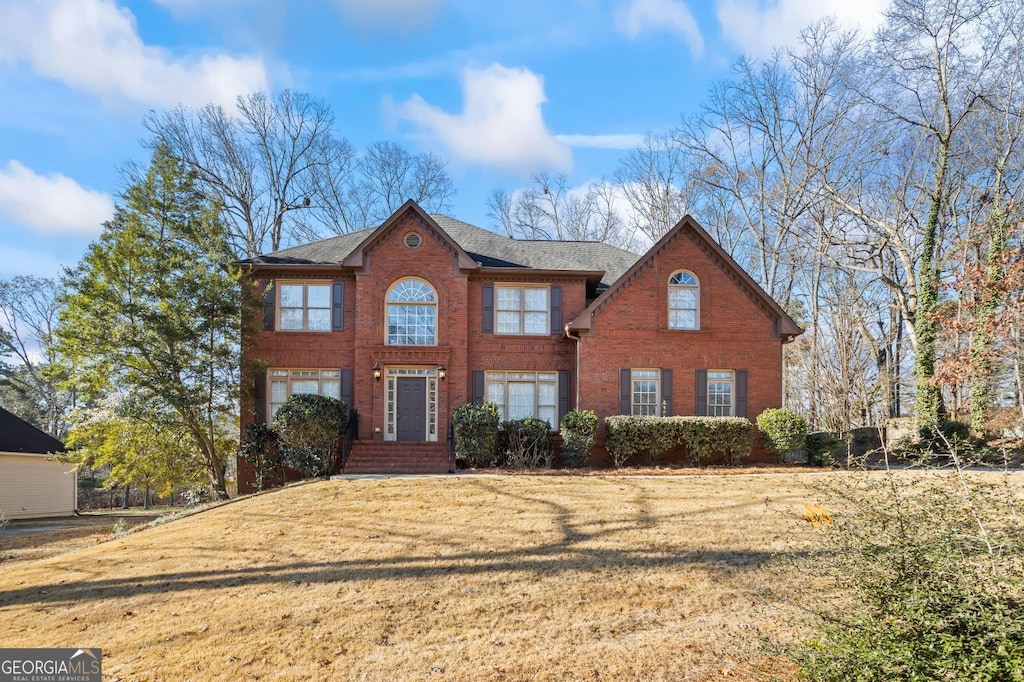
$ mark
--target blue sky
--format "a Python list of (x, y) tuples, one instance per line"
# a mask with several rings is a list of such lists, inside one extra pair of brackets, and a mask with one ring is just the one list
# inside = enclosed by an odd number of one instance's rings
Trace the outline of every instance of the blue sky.
[(792, 42), (803, 25), (830, 13), (846, 26), (873, 29), (880, 21), (884, 0), (519, 0), (512, 2), (467, 0), (0, 0), (0, 257), (0, 280), (21, 274), (57, 276), (62, 265), (74, 265), (111, 215), (123, 163), (130, 160), (144, 162), (142, 117), (149, 110), (214, 101), (229, 108), (238, 94), (258, 89), (294, 88), (324, 98), (334, 107), (337, 134), (359, 148), (378, 140), (393, 140), (413, 151), (429, 150), (447, 161), (458, 192), (451, 213), (466, 221), (490, 228), (485, 201), (496, 187), (510, 191), (529, 183), (533, 172), (564, 172), (574, 186), (612, 175), (621, 157), (645, 132), (664, 132), (701, 104), (710, 83), (726, 77), (739, 55), (764, 56), (777, 44)]

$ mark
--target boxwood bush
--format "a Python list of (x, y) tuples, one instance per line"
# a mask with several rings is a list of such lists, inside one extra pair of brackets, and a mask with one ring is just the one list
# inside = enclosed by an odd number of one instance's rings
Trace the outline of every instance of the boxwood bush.
[(276, 413), (273, 420), (273, 427), (278, 435), (283, 460), (286, 466), (301, 471), (304, 477), (309, 478), (331, 474), (336, 467), (340, 453), (338, 441), (346, 423), (347, 408), (344, 402), (331, 397), (309, 394), (297, 394), (291, 396)]
[(784, 461), (786, 453), (805, 447), (808, 430), (807, 421), (801, 416), (784, 408), (768, 408), (756, 417), (757, 425), (763, 436), (767, 449), (775, 455), (780, 463)]
[(455, 450), (457, 458), (473, 468), (493, 466), (495, 462), (498, 428), (500, 419), (497, 406), (492, 403), (466, 404), (456, 408), (453, 412), (452, 418), (455, 435)]
[(576, 410), (566, 413), (562, 418), (560, 424), (560, 431), (562, 439), (562, 459), (565, 466), (569, 468), (576, 468), (585, 467), (589, 463), (590, 453), (595, 441), (598, 424), (598, 418), (592, 410)]
[(730, 465), (736, 464), (743, 458), (749, 456), (753, 443), (753, 424), (745, 418), (725, 417), (648, 417), (615, 416), (606, 418), (606, 445), (616, 467), (620, 467), (631, 457), (640, 453), (646, 454), (652, 464), (656, 463), (659, 456), (673, 447), (684, 446), (692, 463), (699, 466), (706, 464), (716, 455), (723, 455)]

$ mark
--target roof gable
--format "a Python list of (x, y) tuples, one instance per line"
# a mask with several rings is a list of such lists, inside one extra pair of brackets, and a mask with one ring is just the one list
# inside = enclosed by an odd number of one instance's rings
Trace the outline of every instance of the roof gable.
[(679, 238), (690, 237), (715, 265), (724, 271), (730, 278), (776, 325), (776, 333), (788, 340), (804, 331), (750, 276), (688, 213), (606, 290), (567, 325), (568, 329), (583, 331), (591, 329), (594, 317), (627, 286), (633, 281), (644, 268), (650, 266), (658, 255)]
[(481, 268), (479, 264), (413, 200), (409, 200), (361, 242), (355, 249), (344, 258), (340, 265), (360, 269), (365, 269), (367, 257), (377, 248), (384, 238), (411, 216), (415, 218), (427, 231), (432, 233), (451, 252), (457, 263), (457, 267), (462, 270), (473, 270)]
[(15, 453), (34, 453), (43, 454), (54, 452), (64, 451), (65, 447), (60, 441), (13, 414), (0, 407), (0, 452)]

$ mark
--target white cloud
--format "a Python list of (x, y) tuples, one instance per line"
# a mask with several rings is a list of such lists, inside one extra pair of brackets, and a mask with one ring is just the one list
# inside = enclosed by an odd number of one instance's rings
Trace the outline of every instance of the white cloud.
[(59, 81), (72, 88), (104, 99), (117, 98), (156, 106), (201, 105), (211, 102), (231, 106), (237, 95), (267, 87), (266, 67), (260, 57), (236, 57), (222, 53), (177, 57), (164, 48), (146, 45), (137, 31), (134, 14), (110, 0), (45, 0), (41, 2), (6, 3), (0, 9), (0, 59), (12, 63), (25, 63), (39, 75)]
[(776, 45), (794, 43), (800, 31), (815, 21), (827, 16), (833, 16), (844, 28), (860, 28), (868, 32), (877, 27), (883, 19), (882, 13), (889, 4), (888, 0), (785, 0), (718, 0), (717, 15), (725, 38), (737, 48), (750, 56), (767, 56)]
[(460, 161), (501, 166), (523, 171), (564, 169), (571, 166), (571, 150), (553, 136), (543, 121), (541, 106), (546, 100), (542, 78), (526, 69), (506, 68), (497, 63), (482, 69), (467, 68), (463, 73), (463, 113), (451, 114), (429, 104), (417, 95), (394, 107), (396, 116), (412, 122)]
[(676, 35), (683, 40), (694, 57), (700, 57), (704, 50), (704, 41), (696, 20), (687, 5), (681, 0), (631, 0), (628, 6), (620, 8), (617, 19), (617, 25), (619, 30), (634, 39), (646, 31), (665, 31)]
[(46, 176), (37, 174), (17, 161), (11, 160), (0, 172), (0, 219), (23, 226), (41, 234), (69, 234), (83, 236), (95, 236), (101, 232), (103, 222), (111, 218), (114, 211), (114, 205), (111, 197), (101, 192), (84, 188), (72, 179), (59, 173)]
[(405, 28), (424, 27), (430, 24), (436, 16), (441, 6), (441, 0), (336, 0), (339, 9), (346, 20), (359, 27), (372, 29), (379, 28)]
[(628, 133), (625, 134), (597, 134), (593, 135), (581, 134), (563, 134), (555, 135), (555, 139), (572, 147), (597, 149), (626, 150), (632, 149), (644, 141), (644, 135)]

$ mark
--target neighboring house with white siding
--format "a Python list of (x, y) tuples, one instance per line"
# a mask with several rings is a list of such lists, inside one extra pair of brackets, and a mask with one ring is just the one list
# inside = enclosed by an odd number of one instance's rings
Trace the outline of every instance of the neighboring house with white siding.
[(51, 454), (66, 449), (60, 441), (0, 407), (0, 510), (6, 518), (12, 519), (69, 516), (75, 513), (77, 488), (74, 465), (54, 461)]

